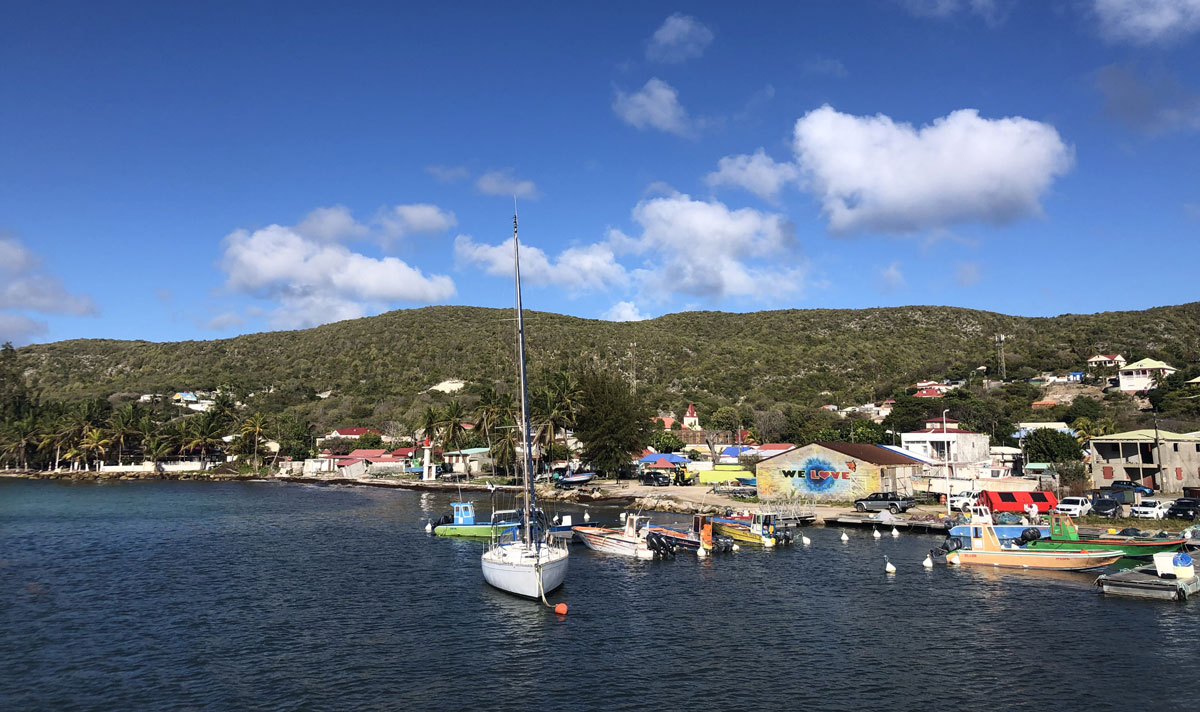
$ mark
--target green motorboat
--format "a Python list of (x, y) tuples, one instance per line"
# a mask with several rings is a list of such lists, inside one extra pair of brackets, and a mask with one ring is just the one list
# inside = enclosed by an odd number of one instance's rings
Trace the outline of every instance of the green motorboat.
[(1036, 539), (1024, 542), (1027, 549), (1036, 550), (1083, 551), (1088, 550), (1119, 550), (1125, 553), (1125, 558), (1150, 559), (1155, 553), (1181, 551), (1187, 539), (1180, 538), (1110, 535), (1095, 537), (1081, 538), (1073, 521), (1069, 515), (1050, 513), (1050, 535), (1049, 539)]
[(438, 536), (488, 538), (518, 526), (519, 523), (516, 510), (504, 510), (494, 511), (490, 522), (476, 523), (473, 502), (452, 502), (452, 517), (443, 517), (442, 521), (435, 523), (432, 528), (433, 533)]

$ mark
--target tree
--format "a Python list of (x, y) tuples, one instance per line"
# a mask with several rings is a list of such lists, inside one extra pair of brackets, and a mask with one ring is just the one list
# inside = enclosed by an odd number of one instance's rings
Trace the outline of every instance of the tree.
[(709, 419), (709, 429), (733, 432), (741, 429), (742, 422), (741, 415), (737, 409), (731, 406), (721, 406)]
[(1085, 418), (1094, 421), (1103, 416), (1103, 407), (1099, 400), (1086, 396), (1080, 396), (1075, 398), (1066, 410), (1064, 414), (1064, 418), (1066, 422), (1074, 427), (1075, 421), (1081, 418)]
[(659, 430), (651, 436), (649, 445), (657, 451), (661, 453), (673, 453), (678, 451), (683, 448), (685, 444), (681, 438), (673, 431)]
[(108, 434), (99, 428), (92, 428), (86, 433), (77, 446), (77, 450), (83, 458), (85, 463), (85, 469), (93, 458), (97, 461), (97, 467), (103, 461), (112, 441)]
[(356, 449), (380, 449), (383, 445), (382, 435), (372, 432), (367, 432), (360, 436), (356, 442)]
[(159, 436), (152, 436), (143, 441), (143, 453), (145, 458), (156, 464), (162, 459), (172, 454), (175, 450), (174, 444), (167, 438)]
[(1037, 428), (1025, 438), (1026, 458), (1028, 462), (1042, 462), (1055, 463), (1077, 461), (1081, 459), (1082, 453), (1079, 442), (1069, 434), (1046, 428)]
[(268, 426), (267, 418), (259, 413), (254, 413), (245, 419), (241, 426), (239, 435), (242, 440), (249, 441), (242, 443), (243, 447), (247, 445), (252, 445), (252, 454), (255, 467), (259, 467), (259, 449)]
[(579, 377), (579, 406), (575, 434), (583, 446), (582, 459), (599, 471), (611, 474), (619, 474), (622, 468), (629, 464), (634, 454), (644, 449), (651, 435), (651, 412), (647, 404), (636, 395), (625, 380), (598, 370), (589, 370)]
[(782, 411), (776, 409), (772, 410), (756, 412), (754, 428), (759, 443), (779, 442), (784, 436), (787, 426), (787, 420)]
[(139, 426), (142, 415), (136, 403), (127, 403), (119, 409), (114, 411), (109, 419), (110, 432), (117, 449), (117, 464), (121, 463), (127, 442), (138, 437), (140, 430)]
[(202, 463), (206, 462), (209, 450), (221, 447), (224, 443), (223, 437), (224, 429), (220, 414), (206, 412), (198, 416), (189, 419), (186, 433), (182, 447), (183, 450), (199, 450)]
[(445, 410), (441, 412), (435, 428), (441, 435), (443, 445), (451, 450), (457, 450), (461, 448), (461, 442), (465, 432), (464, 426), (467, 421), (467, 413), (458, 399), (454, 399), (447, 406)]

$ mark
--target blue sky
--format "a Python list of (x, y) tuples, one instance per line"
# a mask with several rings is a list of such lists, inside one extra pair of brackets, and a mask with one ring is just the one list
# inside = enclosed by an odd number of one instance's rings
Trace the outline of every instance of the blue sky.
[(519, 195), (526, 307), (592, 318), (634, 319), (693, 309), (736, 311), (940, 304), (1027, 315), (1134, 309), (1193, 301), (1200, 253), (1200, 0), (819, 0), (797, 3), (530, 3), (518, 5), (361, 3), (20, 3), (7, 6), (0, 41), (0, 338), (22, 343), (78, 338), (185, 340), (294, 328), (431, 303), (510, 307), (512, 195)]

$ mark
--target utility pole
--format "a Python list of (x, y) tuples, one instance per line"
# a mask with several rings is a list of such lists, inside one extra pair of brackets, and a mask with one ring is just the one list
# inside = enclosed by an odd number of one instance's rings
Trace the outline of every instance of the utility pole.
[(995, 339), (998, 353), (999, 369), (1001, 380), (1002, 381), (1006, 379), (1006, 369), (1004, 347), (1005, 336), (1002, 334), (996, 334)]

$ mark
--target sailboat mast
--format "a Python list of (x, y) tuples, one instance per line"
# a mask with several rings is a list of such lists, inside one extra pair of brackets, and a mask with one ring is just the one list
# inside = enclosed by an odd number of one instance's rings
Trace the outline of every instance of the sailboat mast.
[(524, 508), (524, 540), (527, 546), (532, 543), (532, 523), (534, 490), (531, 469), (531, 450), (529, 434), (530, 424), (528, 412), (528, 399), (526, 371), (525, 342), (523, 324), (523, 313), (519, 265), (519, 246), (517, 220), (517, 215), (514, 210), (513, 230), (517, 324), (518, 357), (521, 404), (522, 467), (526, 494)]

